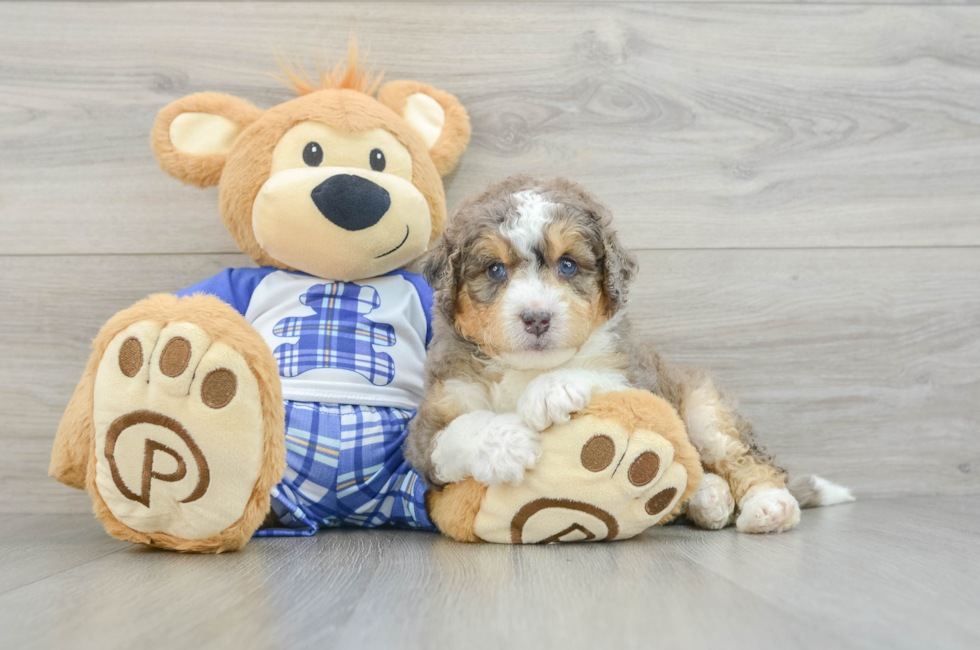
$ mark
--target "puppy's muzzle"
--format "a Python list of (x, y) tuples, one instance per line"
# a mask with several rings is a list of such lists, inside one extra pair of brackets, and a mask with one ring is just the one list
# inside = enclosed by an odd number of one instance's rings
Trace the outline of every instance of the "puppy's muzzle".
[(363, 177), (347, 174), (339, 174), (330, 177), (315, 187), (311, 193), (312, 201), (324, 217), (339, 227), (349, 231), (363, 230), (377, 224), (388, 210), (391, 204), (390, 195), (384, 188)]
[(521, 318), (524, 324), (525, 331), (538, 337), (540, 337), (549, 330), (552, 313), (544, 311), (534, 311), (526, 310), (521, 313)]

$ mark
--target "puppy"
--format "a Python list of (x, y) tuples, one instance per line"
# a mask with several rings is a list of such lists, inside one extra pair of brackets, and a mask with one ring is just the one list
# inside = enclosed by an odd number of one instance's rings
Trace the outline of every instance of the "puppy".
[(707, 372), (668, 366), (650, 346), (634, 338), (624, 304), (638, 266), (633, 255), (623, 248), (611, 224), (611, 212), (591, 194), (568, 180), (513, 176), (461, 204), (438, 245), (423, 261), (423, 273), (434, 289), (434, 336), (428, 352), (426, 392), (422, 407), (412, 423), (405, 449), (406, 458), (435, 489), (471, 476), (483, 484), (518, 483), (539, 458), (539, 433), (556, 423), (565, 423), (597, 393), (632, 387), (646, 389), (668, 400), (680, 414), (705, 466), (706, 476), (688, 506), (687, 517), (701, 528), (718, 529), (731, 524), (738, 506), (737, 529), (747, 533), (781, 532), (798, 524), (800, 507), (828, 505), (854, 499), (848, 490), (817, 477), (807, 477), (788, 486), (787, 473), (755, 442), (752, 427), (714, 385)]

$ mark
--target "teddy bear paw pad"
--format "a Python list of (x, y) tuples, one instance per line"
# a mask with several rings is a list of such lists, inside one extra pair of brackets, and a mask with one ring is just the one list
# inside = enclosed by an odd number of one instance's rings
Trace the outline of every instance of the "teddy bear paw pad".
[(681, 464), (674, 462), (674, 451), (669, 441), (653, 432), (642, 430), (630, 431), (609, 420), (586, 416), (555, 427), (542, 436), (542, 455), (538, 465), (528, 472), (520, 485), (502, 485), (489, 488), (475, 522), (475, 535), (488, 542), (534, 544), (579, 541), (597, 541), (629, 538), (657, 523), (672, 511), (687, 486), (687, 472)]
[(262, 450), (262, 414), (258, 383), (244, 358), (226, 343), (212, 341), (202, 329), (191, 323), (160, 323), (145, 320), (131, 326), (112, 339), (100, 363), (95, 383), (94, 420), (96, 435), (96, 489), (113, 517), (126, 526), (142, 533), (163, 533), (186, 539), (201, 539), (223, 531), (241, 518), (250, 499), (261, 468)]

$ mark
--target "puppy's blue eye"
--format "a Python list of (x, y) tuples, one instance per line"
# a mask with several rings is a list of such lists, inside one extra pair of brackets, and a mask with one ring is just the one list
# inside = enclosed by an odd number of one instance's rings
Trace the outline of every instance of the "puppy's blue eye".
[(506, 273), (506, 269), (504, 265), (500, 263), (494, 263), (488, 267), (487, 272), (488, 276), (492, 279), (500, 279), (504, 277)]
[(576, 262), (566, 257), (564, 257), (559, 260), (559, 273), (563, 275), (572, 275), (578, 270), (578, 266)]

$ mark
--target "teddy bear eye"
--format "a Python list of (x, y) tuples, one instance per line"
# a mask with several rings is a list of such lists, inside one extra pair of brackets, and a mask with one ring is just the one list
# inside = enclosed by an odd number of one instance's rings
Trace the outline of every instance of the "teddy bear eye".
[(312, 167), (316, 167), (320, 165), (323, 159), (323, 151), (321, 146), (316, 142), (309, 142), (305, 147), (303, 151), (303, 159), (306, 165)]
[(370, 163), (371, 169), (377, 172), (382, 172), (386, 166), (386, 160), (383, 152), (380, 149), (376, 148), (370, 152)]

